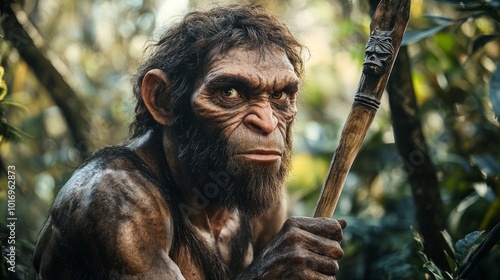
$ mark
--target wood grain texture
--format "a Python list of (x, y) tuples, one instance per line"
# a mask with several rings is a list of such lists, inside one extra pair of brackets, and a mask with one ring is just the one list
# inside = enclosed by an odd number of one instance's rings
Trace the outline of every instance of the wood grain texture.
[(376, 113), (389, 77), (409, 19), (410, 5), (410, 0), (383, 0), (377, 7), (370, 26), (370, 36), (365, 51), (365, 60), (363, 64), (363, 71), (350, 113), (343, 128), (339, 144), (334, 155), (314, 213), (314, 217), (332, 217), (344, 185), (345, 180), (354, 160), (360, 149)]

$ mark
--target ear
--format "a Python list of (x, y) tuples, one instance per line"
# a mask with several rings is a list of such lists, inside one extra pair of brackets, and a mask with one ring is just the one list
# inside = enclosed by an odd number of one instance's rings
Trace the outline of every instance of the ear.
[(141, 95), (147, 109), (155, 120), (155, 121), (164, 126), (171, 126), (173, 123), (173, 117), (171, 105), (169, 80), (166, 74), (161, 69), (154, 69), (147, 72), (142, 81)]

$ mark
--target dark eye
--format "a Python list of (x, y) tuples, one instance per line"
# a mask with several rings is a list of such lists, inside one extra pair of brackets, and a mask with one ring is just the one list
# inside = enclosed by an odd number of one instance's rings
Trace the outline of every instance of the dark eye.
[(225, 97), (230, 98), (238, 98), (242, 96), (240, 94), (236, 89), (232, 88), (229, 88), (221, 90), (221, 94)]
[(271, 94), (271, 98), (277, 100), (285, 100), (287, 98), (287, 94), (285, 92), (281, 91), (277, 92), (275, 92)]

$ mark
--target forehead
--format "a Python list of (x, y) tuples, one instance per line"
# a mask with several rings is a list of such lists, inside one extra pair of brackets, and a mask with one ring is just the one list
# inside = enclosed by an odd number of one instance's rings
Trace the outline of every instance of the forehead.
[(215, 55), (212, 59), (205, 78), (206, 81), (221, 75), (230, 75), (243, 76), (250, 80), (260, 84), (265, 84), (281, 82), (288, 83), (300, 80), (295, 73), (294, 68), (284, 51), (276, 49), (268, 49), (264, 51), (260, 50), (255, 50), (240, 48), (233, 48), (224, 53)]

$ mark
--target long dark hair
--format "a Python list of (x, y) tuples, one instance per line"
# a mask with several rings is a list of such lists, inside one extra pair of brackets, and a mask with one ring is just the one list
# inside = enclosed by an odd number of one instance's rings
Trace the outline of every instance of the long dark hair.
[(303, 71), (302, 51), (303, 47), (280, 20), (270, 15), (262, 6), (254, 5), (230, 5), (226, 6), (219, 6), (207, 11), (196, 11), (188, 13), (180, 22), (172, 26), (160, 37), (159, 41), (149, 46), (152, 50), (151, 54), (139, 69), (134, 78), (133, 92), (137, 102), (135, 110), (136, 115), (131, 126), (132, 138), (144, 134), (147, 130), (159, 126), (152, 117), (145, 106), (141, 96), (141, 87), (144, 76), (150, 69), (161, 69), (167, 74), (170, 83), (169, 88), (173, 114), (177, 116), (190, 110), (189, 98), (193, 91), (196, 84), (208, 68), (211, 58), (218, 53), (223, 53), (234, 47), (242, 47), (264, 51), (272, 47), (283, 50), (293, 66), (296, 73), (300, 78)]

